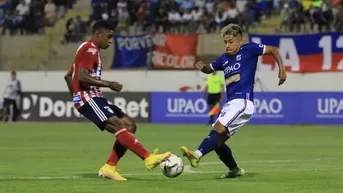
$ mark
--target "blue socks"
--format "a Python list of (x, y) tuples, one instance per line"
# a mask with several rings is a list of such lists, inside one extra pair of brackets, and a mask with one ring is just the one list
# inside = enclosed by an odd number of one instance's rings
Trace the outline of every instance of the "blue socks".
[(213, 150), (216, 152), (220, 160), (231, 170), (237, 168), (237, 164), (232, 154), (232, 152), (229, 146), (225, 144), (225, 141), (227, 136), (219, 133), (213, 130), (211, 130), (209, 134), (202, 142), (198, 148), (195, 152), (195, 155), (199, 158), (204, 156)]
[(215, 150), (220, 160), (231, 170), (237, 168), (237, 164), (232, 154), (232, 152), (230, 148), (227, 144), (224, 143), (222, 146), (216, 149)]
[[(198, 148), (199, 149), (195, 152), (198, 154), (197, 156), (201, 157), (206, 155), (208, 153), (217, 148), (218, 144), (222, 142), (223, 138), (223, 134), (219, 134), (219, 133), (213, 130), (211, 130), (209, 134), (202, 142)], [(200, 153), (202, 155), (199, 155)]]

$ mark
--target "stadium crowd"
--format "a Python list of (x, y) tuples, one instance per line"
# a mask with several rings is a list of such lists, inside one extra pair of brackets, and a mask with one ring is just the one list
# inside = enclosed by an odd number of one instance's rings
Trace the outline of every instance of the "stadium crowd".
[[(213, 33), (229, 23), (238, 23), (248, 32), (250, 27), (260, 23), (265, 18), (275, 17), (276, 10), (280, 10), (280, 26), (275, 26), (278, 32), (311, 32), (334, 31), (343, 31), (343, 11), (342, 0), (282, 0), (278, 1), (272, 0), (90, 0), (90, 4), (92, 12), (87, 21), (83, 21), (79, 16), (75, 18), (68, 18), (66, 21), (66, 32), (63, 42), (79, 42), (83, 38), (92, 22), (101, 19), (111, 20), (116, 27), (117, 33), (121, 32), (138, 34), (144, 32), (191, 33)], [(0, 24), (2, 28), (2, 34), (32, 34), (44, 32), (44, 26), (53, 26), (58, 19), (64, 17), (66, 10), (71, 8), (75, 4), (76, 0), (0, 0), (0, 7), (2, 10), (0, 17)]]
[(280, 14), (280, 30), (284, 32), (327, 32), (336, 31), (343, 32), (343, 0), (305, 0), (299, 1), (295, 0), (291, 0), (283, 3), (283, 5)]
[(1, 11), (0, 18), (0, 24), (2, 28), (2, 34), (5, 35), (8, 31), (10, 35), (18, 34), (18, 32), (22, 35), (29, 34), (33, 34), (40, 33), (44, 32), (44, 27), (49, 26), (53, 26), (58, 19), (64, 17), (66, 10), (71, 8), (77, 0), (0, 0), (0, 7)]
[[(278, 1), (270, 0), (162, 0), (91, 0), (91, 6), (93, 11), (89, 18), (88, 23), (100, 19), (107, 19), (112, 21), (117, 28), (118, 32), (129, 32), (129, 27), (133, 28), (134, 33), (148, 32), (152, 32), (156, 31), (174, 33), (211, 33), (216, 31), (229, 23), (239, 23), (247, 32), (251, 26), (260, 23), (263, 19), (271, 17), (273, 9), (281, 7), (280, 18), (281, 22), (280, 29), (285, 32), (316, 31), (320, 32), (324, 31), (342, 30), (342, 9), (341, 0), (282, 0)], [(319, 28), (314, 30), (315, 25)], [(304, 30), (300, 30), (303, 26)], [(310, 26), (309, 29), (305, 26)]]
[(209, 33), (213, 32), (229, 23), (238, 23), (248, 30), (251, 25), (259, 22), (266, 17), (270, 17), (273, 6), (273, 0), (189, 0), (103, 0), (91, 0), (91, 4), (93, 12), (89, 19), (89, 22), (101, 19), (107, 19), (112, 21), (117, 26), (117, 30), (128, 32), (131, 25), (136, 33), (154, 31), (181, 33)]

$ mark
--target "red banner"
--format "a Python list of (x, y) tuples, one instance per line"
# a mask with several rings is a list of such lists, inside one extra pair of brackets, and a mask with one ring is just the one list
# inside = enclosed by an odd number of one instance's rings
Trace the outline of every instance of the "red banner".
[(156, 48), (153, 55), (153, 64), (154, 68), (165, 69), (194, 69), (195, 60), (198, 35), (197, 34), (191, 35), (178, 35), (156, 34), (155, 44)]

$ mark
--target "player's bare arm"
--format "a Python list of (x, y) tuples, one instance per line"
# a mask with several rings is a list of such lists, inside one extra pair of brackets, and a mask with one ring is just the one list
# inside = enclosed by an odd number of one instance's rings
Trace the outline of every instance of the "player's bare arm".
[(264, 55), (265, 54), (268, 54), (273, 55), (273, 56), (277, 63), (279, 67), (279, 71), (278, 78), (279, 76), (279, 81), (278, 85), (279, 85), (283, 84), (286, 80), (287, 77), (285, 68), (283, 64), (283, 62), (279, 53), (279, 49), (277, 47), (273, 46), (266, 46)]
[(72, 69), (69, 69), (67, 73), (65, 74), (64, 78), (67, 84), (70, 94), (73, 95), (72, 84), (72, 73), (73, 73)]
[(197, 69), (201, 71), (206, 74), (210, 74), (214, 72), (210, 65), (211, 64), (205, 64), (204, 62), (200, 61), (198, 61), (195, 65), (196, 69)]
[(90, 73), (88, 69), (84, 68), (79, 68), (79, 70), (78, 77), (80, 82), (86, 85), (89, 85), (101, 87), (107, 87), (114, 91), (116, 91), (118, 92), (122, 90), (123, 85), (117, 82), (108, 81), (99, 79), (97, 79), (93, 77), (88, 73)]

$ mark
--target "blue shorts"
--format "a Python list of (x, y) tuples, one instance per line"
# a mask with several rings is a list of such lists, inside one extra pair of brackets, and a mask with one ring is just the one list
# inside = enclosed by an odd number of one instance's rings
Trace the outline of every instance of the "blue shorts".
[(106, 125), (106, 121), (111, 117), (115, 116), (119, 118), (123, 117), (125, 115), (120, 108), (114, 105), (109, 104), (105, 98), (96, 97), (91, 99), (81, 107), (78, 110), (83, 116), (87, 118), (99, 127), (102, 131), (104, 130)]

